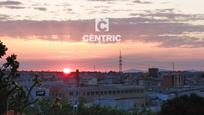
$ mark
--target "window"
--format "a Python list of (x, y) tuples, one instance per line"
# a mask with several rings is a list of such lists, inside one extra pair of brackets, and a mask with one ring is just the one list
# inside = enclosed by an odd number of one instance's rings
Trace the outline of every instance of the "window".
[(73, 92), (70, 92), (69, 95), (72, 96), (73, 96)]
[(111, 90), (110, 92), (109, 90), (109, 94), (112, 94)]
[(92, 90), (91, 95), (94, 95), (94, 92)]
[(117, 91), (113, 91), (113, 94), (117, 93), (115, 92)]
[(102, 91), (99, 93), (102, 95), (105, 93)]
[(94, 93), (97, 95), (100, 93), (97, 91)]
[(107, 93), (107, 91), (104, 91), (105, 96)]

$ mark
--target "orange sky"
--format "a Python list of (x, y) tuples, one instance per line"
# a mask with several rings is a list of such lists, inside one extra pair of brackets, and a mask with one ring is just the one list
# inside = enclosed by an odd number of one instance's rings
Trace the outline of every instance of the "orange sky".
[[(50, 41), (37, 39), (27, 40), (23, 39), (19, 39), (3, 38), (2, 41), (6, 44), (9, 49), (7, 55), (14, 53), (18, 55), (18, 59), (21, 63), (22, 66), (19, 68), (22, 70), (32, 70), (30, 69), (39, 70), (61, 70), (66, 67), (74, 69), (79, 68), (83, 70), (93, 70), (93, 66), (95, 65), (96, 69), (105, 71), (112, 70), (117, 71), (118, 67), (118, 58), (120, 49), (122, 50), (124, 69), (128, 69), (135, 68), (144, 70), (148, 68), (149, 66), (154, 67), (159, 67), (169, 69), (171, 69), (171, 62), (177, 62), (177, 69), (203, 69), (199, 61), (203, 59), (202, 57), (204, 48), (164, 48), (158, 47), (158, 43), (147, 43), (139, 42), (135, 43), (129, 42), (124, 43), (106, 44), (96, 44), (80, 42), (72, 42), (74, 43), (55, 41)], [(187, 67), (186, 65), (191, 65), (191, 67)]]

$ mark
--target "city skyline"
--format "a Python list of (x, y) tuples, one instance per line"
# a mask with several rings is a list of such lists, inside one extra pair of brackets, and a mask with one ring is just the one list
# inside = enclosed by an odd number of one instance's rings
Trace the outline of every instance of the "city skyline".
[[(62, 1), (53, 0), (37, 1), (33, 0), (29, 1), (19, 0), (0, 0), (0, 39), (8, 48), (7, 56), (13, 53), (17, 54), (20, 62), (20, 70), (62, 70), (67, 67), (73, 70), (78, 69), (87, 71), (96, 69), (98, 71), (107, 71), (111, 70), (118, 71), (119, 57), (120, 50), (122, 51), (123, 61), (123, 70), (134, 69), (145, 70), (149, 67), (156, 67), (171, 70), (172, 68), (172, 63), (175, 62), (175, 69), (180, 70), (204, 70), (204, 60), (202, 56), (204, 55), (204, 9), (202, 0), (192, 1), (178, 0), (180, 1), (168, 0), (165, 1), (161, 0), (129, 0), (125, 1), (119, 0), (78, 0), (72, 1), (60, 0)], [(105, 34), (119, 34), (123, 37), (121, 42), (104, 44), (94, 43), (89, 43), (85, 42), (81, 39), (84, 34), (99, 34), (94, 30), (95, 18), (108, 18), (110, 21), (110, 31)]]

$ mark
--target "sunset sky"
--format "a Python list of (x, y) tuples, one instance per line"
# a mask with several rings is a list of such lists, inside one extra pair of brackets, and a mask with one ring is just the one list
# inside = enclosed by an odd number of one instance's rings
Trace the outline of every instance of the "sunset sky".
[[(62, 70), (66, 67), (73, 69), (88, 70), (93, 70), (94, 64), (97, 71), (106, 71), (113, 70), (118, 71), (118, 63), (120, 50), (122, 51), (123, 59), (123, 70), (134, 69), (143, 70), (147, 70), (148, 67), (158, 67), (164, 69), (172, 69), (172, 63), (175, 62), (176, 68), (178, 70), (204, 70), (204, 0), (7, 0), (0, 0), (0, 39), (9, 49), (7, 53), (7, 56), (13, 53), (17, 54), (20, 62), (20, 70)], [(95, 32), (95, 18), (106, 18), (110, 19), (110, 31), (102, 34), (120, 34), (122, 37), (122, 41), (115, 43), (106, 43), (102, 44), (96, 43), (89, 43), (85, 42), (81, 39), (84, 34), (99, 34)]]

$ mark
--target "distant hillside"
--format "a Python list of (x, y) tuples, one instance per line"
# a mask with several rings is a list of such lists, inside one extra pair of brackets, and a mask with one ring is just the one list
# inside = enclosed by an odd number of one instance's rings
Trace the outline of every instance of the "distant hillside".
[(142, 72), (146, 72), (144, 70), (134, 69), (128, 69), (123, 72), (128, 73), (133, 73)]

